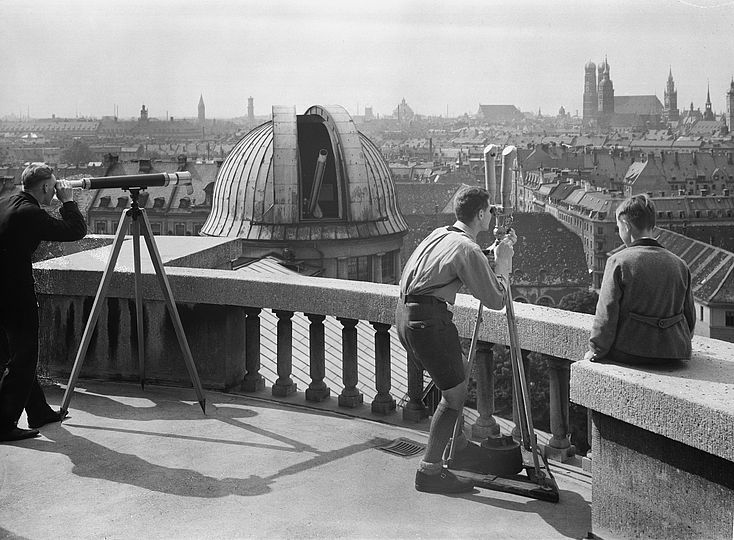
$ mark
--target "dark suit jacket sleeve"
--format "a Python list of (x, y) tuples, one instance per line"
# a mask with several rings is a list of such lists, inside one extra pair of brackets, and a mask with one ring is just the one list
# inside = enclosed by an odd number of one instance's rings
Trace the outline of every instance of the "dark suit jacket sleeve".
[(56, 219), (44, 210), (39, 207), (33, 221), (39, 238), (42, 240), (57, 241), (73, 241), (83, 239), (87, 232), (87, 228), (83, 217), (77, 206), (76, 202), (71, 201), (63, 204), (60, 210), (62, 219)]
[(620, 304), (623, 291), (621, 279), (621, 269), (612, 256), (607, 262), (598, 301), (590, 339), (590, 349), (594, 352), (596, 357), (600, 359), (608, 354), (615, 340), (618, 325)]

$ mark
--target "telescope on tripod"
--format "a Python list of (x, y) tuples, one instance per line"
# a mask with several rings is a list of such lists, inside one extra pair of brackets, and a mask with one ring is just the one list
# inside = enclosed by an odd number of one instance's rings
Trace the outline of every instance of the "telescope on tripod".
[(70, 187), (88, 190), (96, 189), (119, 188), (125, 190), (137, 189), (141, 190), (150, 187), (164, 187), (170, 185), (177, 185), (186, 186), (187, 194), (193, 194), (193, 189), (191, 173), (186, 171), (178, 171), (171, 173), (159, 173), (145, 174), (125, 175), (102, 177), (93, 177), (74, 180), (69, 180)]
[(140, 247), (140, 234), (145, 240), (154, 269), (191, 379), (203, 412), (205, 412), (205, 397), (174, 299), (145, 209), (140, 207), (138, 202), (140, 191), (150, 187), (162, 187), (170, 185), (186, 186), (187, 194), (193, 193), (192, 178), (190, 172), (178, 171), (173, 173), (158, 173), (86, 178), (69, 181), (72, 188), (91, 189), (101, 189), (118, 188), (129, 191), (131, 196), (131, 207), (123, 212), (112, 245), (112, 250), (103, 273), (75, 360), (60, 408), (62, 412), (68, 411), (68, 407), (99, 317), (128, 228), (132, 232), (134, 264), (134, 289), (136, 313), (139, 377), (143, 388), (145, 383), (144, 330)]

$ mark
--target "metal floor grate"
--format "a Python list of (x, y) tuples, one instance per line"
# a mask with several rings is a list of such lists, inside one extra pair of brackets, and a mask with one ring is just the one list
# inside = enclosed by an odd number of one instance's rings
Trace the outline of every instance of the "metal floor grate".
[(425, 445), (405, 438), (399, 438), (385, 445), (378, 447), (380, 450), (404, 457), (413, 456), (423, 452), (425, 449)]

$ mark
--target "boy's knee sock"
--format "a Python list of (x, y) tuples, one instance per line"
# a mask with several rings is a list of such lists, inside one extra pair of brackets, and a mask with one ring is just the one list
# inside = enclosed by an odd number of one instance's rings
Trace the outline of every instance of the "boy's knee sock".
[(440, 463), (447, 443), (452, 436), (455, 424), (458, 417), (459, 411), (448, 407), (445, 403), (440, 403), (437, 408), (433, 416), (426, 450), (423, 461), (430, 463)]

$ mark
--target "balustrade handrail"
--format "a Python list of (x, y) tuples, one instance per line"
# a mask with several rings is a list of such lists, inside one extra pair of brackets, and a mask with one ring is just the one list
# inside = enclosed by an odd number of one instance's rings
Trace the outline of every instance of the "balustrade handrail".
[[(299, 276), (264, 276), (237, 271), (193, 268), (167, 267), (166, 270), (176, 302), (253, 307), (307, 313), (318, 313), (327, 316), (349, 318), (393, 325), (395, 308), (399, 295), (398, 286), (340, 279)], [(536, 305), (516, 303), (515, 309), (520, 342), (524, 350), (538, 352), (572, 361), (581, 359), (586, 351), (593, 316)], [(85, 256), (77, 266), (73, 255), (62, 259), (52, 259), (34, 264), (37, 293), (51, 295), (94, 296), (106, 261)], [(471, 338), (478, 302), (471, 295), (459, 294), (452, 309), (455, 323), (462, 337)], [(481, 342), (508, 344), (505, 312), (486, 310), (478, 338)], [(109, 297), (134, 298), (133, 268), (118, 266), (108, 292)], [(142, 272), (144, 299), (162, 300), (153, 269), (144, 265)]]

